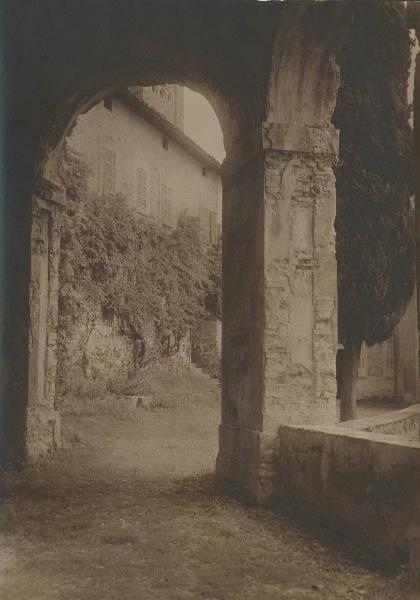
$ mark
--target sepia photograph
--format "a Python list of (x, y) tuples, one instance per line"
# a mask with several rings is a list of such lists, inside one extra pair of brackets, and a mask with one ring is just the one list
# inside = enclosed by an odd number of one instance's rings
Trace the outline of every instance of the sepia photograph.
[(0, 0), (0, 600), (420, 600), (420, 2), (383, 0)]

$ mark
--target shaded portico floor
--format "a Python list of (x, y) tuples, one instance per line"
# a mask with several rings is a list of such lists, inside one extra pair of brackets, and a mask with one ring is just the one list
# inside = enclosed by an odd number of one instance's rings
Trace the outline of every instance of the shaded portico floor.
[(220, 496), (214, 491), (212, 476), (217, 447), (218, 400), (213, 396), (176, 408), (141, 409), (134, 414), (111, 415), (103, 411), (85, 416), (69, 411), (63, 419), (67, 448), (54, 460), (36, 471), (3, 476), (1, 492), (0, 597), (6, 600), (180, 599), (207, 599), (359, 598), (407, 599), (420, 597), (420, 589), (406, 569), (385, 570), (354, 546), (349, 545), (320, 527), (292, 515), (243, 505), (234, 499)]

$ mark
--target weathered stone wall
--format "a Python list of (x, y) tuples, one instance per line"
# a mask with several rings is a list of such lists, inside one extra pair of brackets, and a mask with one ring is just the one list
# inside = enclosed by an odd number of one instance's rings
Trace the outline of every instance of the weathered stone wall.
[(125, 381), (146, 369), (152, 371), (161, 369), (181, 371), (190, 368), (190, 340), (189, 331), (176, 348), (173, 336), (169, 336), (165, 354), (162, 356), (162, 343), (153, 325), (147, 326), (143, 331), (146, 352), (140, 364), (139, 346), (135, 338), (124, 333), (115, 317), (106, 322), (102, 318), (98, 307), (96, 311), (92, 310), (79, 314), (76, 321), (68, 314), (60, 314), (59, 342), (58, 363), (58, 371), (59, 393), (70, 392), (85, 379), (100, 381), (105, 385), (111, 386), (113, 391), (118, 392), (118, 386), (124, 385)]
[(420, 485), (418, 466), (420, 459), (420, 442), (408, 440), (385, 434), (346, 430), (339, 426), (315, 427), (281, 426), (275, 443), (275, 469), (277, 476), (274, 483), (275, 493), (278, 502), (290, 502), (296, 508), (317, 519), (321, 519), (330, 527), (366, 546), (382, 557), (401, 560), (401, 555), (409, 556), (409, 535), (414, 522), (416, 495)]
[[(296, 422), (335, 422), (335, 351), (336, 345), (335, 306), (335, 274), (336, 268), (334, 256), (329, 256), (329, 248), (334, 244), (335, 182), (332, 170), (331, 156), (337, 148), (335, 131), (316, 128), (299, 128), (295, 126), (269, 130), (270, 146), (278, 146), (279, 152), (268, 152), (265, 177), (266, 211), (265, 251), (265, 274), (267, 285), (265, 352), (265, 417), (268, 427), (274, 430), (279, 423)], [(313, 147), (313, 152), (308, 157), (306, 150)]]
[[(60, 393), (62, 385), (77, 383), (74, 379), (81, 378), (98, 379), (105, 382), (119, 376), (123, 376), (133, 372), (136, 364), (136, 351), (135, 340), (123, 335), (119, 328), (117, 323), (110, 325), (101, 320), (99, 311), (94, 318), (91, 313), (81, 314), (71, 328), (67, 328), (59, 331), (59, 348), (58, 377), (60, 384)], [(60, 315), (60, 323), (66, 320), (66, 315)]]
[(26, 423), (26, 456), (31, 460), (59, 447), (61, 443), (60, 417), (55, 407), (57, 352), (58, 300), (60, 242), (60, 214), (64, 200), (64, 191), (42, 179), (37, 179), (33, 198), (32, 225), (31, 285), (29, 302), (30, 314), (29, 361), (29, 384)]
[(201, 321), (192, 329), (191, 336), (191, 360), (204, 370), (207, 373), (213, 377), (221, 379), (222, 322), (216, 318), (209, 318)]

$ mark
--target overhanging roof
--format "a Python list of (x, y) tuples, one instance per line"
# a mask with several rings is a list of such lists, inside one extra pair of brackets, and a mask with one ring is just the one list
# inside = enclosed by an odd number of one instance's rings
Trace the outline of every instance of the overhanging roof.
[(211, 169), (217, 173), (220, 173), (221, 165), (216, 159), (205, 151), (178, 127), (172, 123), (160, 113), (151, 107), (128, 89), (124, 89), (113, 95), (123, 102), (142, 118), (148, 122), (157, 129), (165, 136), (182, 147), (185, 151), (199, 160), (206, 168)]

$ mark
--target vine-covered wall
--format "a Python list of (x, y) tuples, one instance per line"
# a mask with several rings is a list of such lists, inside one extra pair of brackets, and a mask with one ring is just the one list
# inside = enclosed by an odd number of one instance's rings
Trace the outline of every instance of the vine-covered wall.
[(60, 264), (58, 359), (58, 379), (59, 393), (64, 393), (82, 378), (108, 381), (111, 386), (116, 379), (137, 375), (140, 371), (162, 365), (166, 368), (188, 368), (190, 360), (189, 330), (221, 305), (221, 249), (209, 247), (200, 242), (199, 220), (185, 216), (180, 218), (177, 229), (170, 230), (141, 218), (129, 208), (124, 198), (93, 195), (87, 189), (87, 167), (75, 153), (65, 147), (62, 164), (62, 175), (67, 194), (67, 204), (62, 220)]

